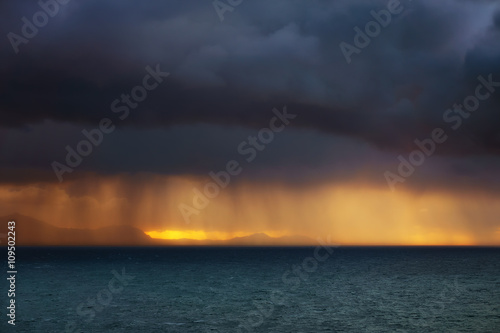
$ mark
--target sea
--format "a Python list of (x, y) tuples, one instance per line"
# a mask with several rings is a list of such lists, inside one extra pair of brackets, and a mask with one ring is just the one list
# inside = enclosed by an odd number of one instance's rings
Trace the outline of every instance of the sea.
[[(3, 279), (0, 301), (2, 309), (0, 332), (288, 332), (500, 332), (500, 248), (460, 247), (342, 247), (45, 247), (41, 248), (21, 247), (16, 249), (15, 326), (8, 323), (10, 281)], [(8, 278), (6, 258), (2, 274)]]

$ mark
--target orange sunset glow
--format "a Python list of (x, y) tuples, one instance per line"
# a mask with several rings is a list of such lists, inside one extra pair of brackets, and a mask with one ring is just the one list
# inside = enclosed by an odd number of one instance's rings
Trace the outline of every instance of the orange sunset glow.
[[(310, 238), (313, 245), (316, 238), (328, 236), (331, 241), (345, 245), (499, 245), (500, 241), (496, 219), (499, 215), (500, 199), (489, 195), (443, 192), (414, 193), (410, 191), (393, 191), (355, 183), (331, 186), (321, 185), (296, 188), (279, 184), (239, 183), (210, 201), (207, 207), (190, 216), (186, 222), (178, 208), (181, 203), (191, 204), (193, 186), (201, 188), (207, 180), (177, 177), (140, 176), (144, 184), (139, 188), (129, 186), (130, 194), (122, 190), (134, 179), (123, 176), (114, 176), (93, 183), (86, 180), (77, 181), (59, 186), (46, 185), (42, 186), (0, 187), (0, 198), (13, 209), (57, 227), (67, 228), (88, 229), (117, 225), (129, 225), (141, 230), (154, 239), (175, 240), (183, 239), (202, 240), (227, 240), (237, 237), (245, 237), (257, 233), (264, 233), (271, 237), (300, 236)], [(1, 214), (8, 214), (4, 205)], [(69, 196), (68, 191), (79, 194)], [(92, 193), (87, 192), (91, 187)]]
[[(163, 239), (170, 240), (187, 239), (198, 240), (227, 240), (238, 237), (243, 237), (252, 235), (252, 233), (244, 232), (235, 232), (229, 233), (217, 231), (190, 230), (189, 230), (165, 230), (161, 231), (146, 231), (145, 233), (153, 238)], [(286, 234), (282, 234), (274, 232), (263, 232), (270, 237), (281, 237)]]

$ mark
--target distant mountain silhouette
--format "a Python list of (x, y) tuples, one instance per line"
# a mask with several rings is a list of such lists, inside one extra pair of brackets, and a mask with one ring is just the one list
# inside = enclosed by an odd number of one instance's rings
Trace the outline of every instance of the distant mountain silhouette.
[[(208, 246), (276, 246), (299, 245), (315, 245), (315, 241), (309, 238), (301, 236), (288, 236), (275, 238), (271, 237), (264, 233), (258, 233), (243, 237), (238, 237), (223, 241), (183, 239), (173, 240), (154, 239), (137, 228), (129, 226), (112, 226), (95, 229), (87, 229), (65, 228), (56, 227), (36, 219), (18, 213), (14, 213), (4, 217), (0, 217), (0, 221), (5, 221), (5, 226), (7, 221), (13, 220), (16, 221), (16, 245), (27, 246)], [(8, 230), (5, 228), (5, 234), (0, 233), (0, 245), (4, 247), (7, 243), (6, 234)]]
[[(0, 221), (8, 221), (12, 220), (16, 221), (16, 245), (40, 246), (57, 245), (88, 245), (92, 246), (105, 245), (115, 246), (122, 245), (151, 245), (152, 239), (141, 230), (130, 226), (118, 226), (106, 227), (98, 229), (89, 229), (59, 228), (33, 218), (16, 213), (0, 218)], [(0, 239), (2, 245), (5, 245), (7, 240)]]
[(235, 244), (242, 245), (259, 245), (263, 246), (278, 245), (313, 245), (316, 243), (312, 239), (302, 236), (290, 236), (276, 237), (278, 238), (271, 237), (264, 233), (258, 233), (243, 237), (237, 237), (224, 242), (231, 246)]

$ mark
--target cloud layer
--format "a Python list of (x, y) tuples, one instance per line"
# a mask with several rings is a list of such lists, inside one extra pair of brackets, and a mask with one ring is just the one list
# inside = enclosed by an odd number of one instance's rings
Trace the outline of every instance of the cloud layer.
[[(444, 127), (451, 138), (435, 152), (440, 156), (422, 177), (429, 182), (440, 179), (442, 162), (450, 172), (448, 185), (457, 183), (455, 173), (466, 174), (486, 188), (494, 176), (500, 151), (500, 92), (494, 93), (454, 132), (442, 118), (446, 110), (473, 93), (480, 75), (500, 82), (500, 13), (498, 3), (493, 1), (401, 1), (402, 11), (348, 64), (339, 46), (341, 42), (354, 43), (355, 27), (363, 28), (373, 18), (371, 12), (385, 10), (387, 1), (315, 1), (301, 2), (279, 1), (248, 1), (225, 13), (222, 23), (211, 3), (111, 1), (95, 1), (70, 1), (26, 44), (21, 44), (17, 55), (6, 37), (0, 53), (0, 85), (3, 94), (0, 102), (2, 167), (7, 178), (22, 181), (44, 179), (52, 161), (63, 159), (66, 145), (75, 145), (81, 138), (81, 129), (96, 127), (102, 118), (111, 118), (118, 128), (81, 167), (83, 171), (104, 173), (141, 172), (176, 174), (205, 174), (228, 161), (240, 141), (269, 122), (271, 108), (287, 105), (290, 111), (300, 115), (283, 134), (282, 140), (255, 168), (262, 179), (273, 177), (286, 168), (287, 180), (312, 177), (306, 170), (313, 165), (322, 170), (319, 175), (353, 178), (369, 168), (369, 182), (378, 182), (384, 169), (397, 166), (396, 156), (415, 150), (413, 140), (427, 138), (435, 127)], [(146, 67), (157, 65), (172, 74), (121, 122), (111, 109), (112, 102), (142, 82)], [(2, 4), (0, 29), (5, 36), (10, 32), (21, 34), (22, 16), (30, 19), (40, 8), (37, 3), (11, 2)], [(349, 172), (337, 162), (344, 152), (351, 154)], [(15, 177), (21, 168), (36, 170), (23, 177)]]

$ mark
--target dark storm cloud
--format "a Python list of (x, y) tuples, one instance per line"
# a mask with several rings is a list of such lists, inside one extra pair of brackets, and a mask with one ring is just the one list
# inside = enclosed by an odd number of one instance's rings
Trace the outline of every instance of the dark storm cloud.
[[(402, 1), (403, 13), (393, 17), (391, 23), (347, 64), (339, 46), (342, 41), (353, 44), (355, 26), (362, 28), (373, 18), (369, 11), (386, 9), (387, 1), (245, 1), (231, 12), (226, 12), (224, 21), (220, 22), (211, 2), (164, 1), (83, 1), (71, 0), (26, 44), (19, 45), (19, 53), (15, 54), (6, 36), (0, 52), (0, 126), (18, 128), (47, 120), (71, 123), (77, 128), (96, 126), (102, 117), (110, 117), (118, 126), (155, 130), (167, 129), (176, 124), (210, 123), (258, 128), (267, 122), (271, 108), (287, 105), (289, 110), (300, 115), (291, 127), (318, 130), (336, 136), (347, 136), (396, 154), (414, 150), (413, 139), (428, 137), (433, 128), (450, 126), (443, 122), (444, 111), (474, 92), (479, 74), (486, 77), (491, 73), (495, 81), (500, 81), (500, 33), (498, 3), (493, 1)], [(438, 154), (499, 154), (500, 91), (497, 91), (457, 131), (449, 133), (452, 139), (437, 150)], [(89, 170), (173, 172), (180, 170), (196, 173), (204, 173), (191, 165), (212, 159), (214, 163), (204, 167), (207, 171), (228, 157), (213, 145), (204, 150), (206, 158), (194, 159), (183, 146), (175, 161), (150, 156), (121, 163), (106, 160), (105, 155)], [(142, 82), (146, 66), (157, 65), (172, 74), (125, 120), (120, 122), (110, 108), (111, 102)], [(2, 166), (44, 168), (63, 153), (64, 146), (79, 139), (78, 131), (55, 144), (48, 135), (44, 147), (27, 146), (20, 156), (2, 160)], [(5, 37), (10, 31), (21, 35), (22, 16), (30, 18), (39, 8), (36, 2), (3, 2), (0, 6), (0, 30)], [(118, 135), (109, 144), (118, 149), (117, 139), (126, 142), (142, 142), (130, 129), (129, 137)], [(284, 153), (277, 152), (273, 165), (284, 165), (287, 160)], [(310, 144), (322, 146), (324, 137)], [(151, 131), (151, 142), (161, 139)], [(312, 160), (321, 163), (319, 151)]]
[[(104, 138), (103, 142), (70, 174), (64, 174), (64, 181), (87, 181), (94, 178), (101, 179), (124, 173), (133, 175), (134, 180), (153, 178), (157, 175), (184, 176), (207, 179), (210, 172), (223, 171), (228, 161), (237, 160), (243, 168), (242, 173), (231, 180), (231, 186), (244, 182), (271, 184), (280, 183), (300, 187), (315, 185), (351, 183), (386, 188), (387, 184), (383, 175), (386, 170), (395, 171), (398, 163), (397, 152), (379, 150), (374, 146), (361, 140), (338, 136), (319, 131), (288, 129), (275, 134), (275, 138), (251, 162), (247, 162), (248, 154), (241, 155), (238, 151), (238, 145), (257, 133), (255, 129), (246, 127), (198, 124), (192, 125), (173, 126), (168, 129), (144, 129), (123, 128)], [(0, 164), (0, 184), (14, 185), (40, 183), (57, 183), (57, 178), (51, 167), (53, 160), (65, 163), (65, 144), (74, 147), (83, 138), (79, 124), (63, 124), (46, 121), (40, 124), (27, 126), (23, 129), (0, 129)], [(401, 187), (418, 192), (423, 192), (436, 189), (497, 192), (500, 187), (500, 180), (497, 176), (500, 165), (500, 157), (471, 155), (459, 157), (437, 156), (428, 159)]]

